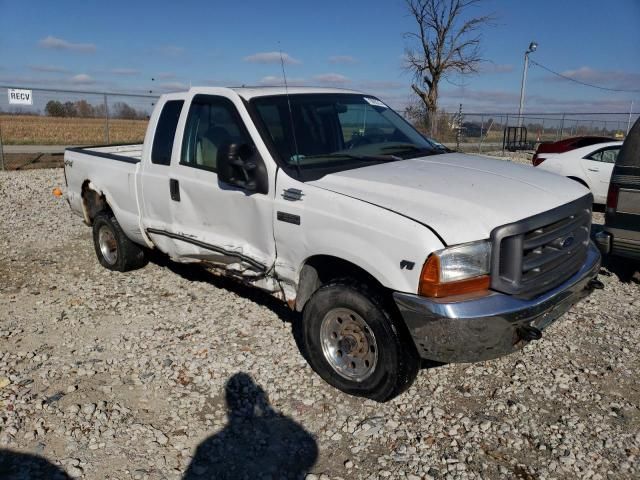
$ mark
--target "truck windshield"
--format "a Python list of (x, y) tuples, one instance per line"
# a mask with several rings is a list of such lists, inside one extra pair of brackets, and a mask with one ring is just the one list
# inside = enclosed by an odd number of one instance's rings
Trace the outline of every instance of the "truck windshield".
[(398, 114), (374, 97), (356, 94), (295, 94), (288, 97), (283, 95), (258, 97), (251, 101), (262, 125), (262, 134), (267, 136), (280, 158), (286, 165), (304, 170), (315, 169), (329, 169), (336, 171), (369, 165), (373, 162), (386, 162), (444, 153), (416, 130)]

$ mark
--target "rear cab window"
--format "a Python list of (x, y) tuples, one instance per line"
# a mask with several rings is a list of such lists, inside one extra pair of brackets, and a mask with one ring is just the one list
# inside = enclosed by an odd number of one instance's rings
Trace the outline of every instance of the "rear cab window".
[(154, 136), (151, 157), (152, 163), (162, 165), (169, 165), (171, 161), (171, 156), (177, 125), (184, 102), (183, 100), (171, 100), (166, 102), (160, 115)]

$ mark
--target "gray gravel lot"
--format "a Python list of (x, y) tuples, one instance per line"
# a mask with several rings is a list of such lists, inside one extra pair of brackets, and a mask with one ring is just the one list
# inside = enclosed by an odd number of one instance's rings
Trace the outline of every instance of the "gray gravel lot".
[(65, 201), (52, 197), (52, 187), (65, 185), (61, 169), (0, 173), (0, 478), (24, 478), (10, 472), (31, 469), (25, 478), (157, 479), (260, 478), (350, 478), (465, 479), (638, 478), (640, 474), (640, 333), (640, 286), (625, 262), (600, 275), (606, 289), (595, 292), (547, 330), (543, 339), (508, 357), (477, 364), (448, 365), (421, 371), (413, 388), (385, 405), (350, 397), (328, 386), (307, 366), (293, 339), (291, 323), (298, 318), (267, 296), (212, 277), (198, 268), (179, 266), (159, 258), (141, 270), (124, 274), (107, 271), (95, 259), (89, 228), (71, 214)]

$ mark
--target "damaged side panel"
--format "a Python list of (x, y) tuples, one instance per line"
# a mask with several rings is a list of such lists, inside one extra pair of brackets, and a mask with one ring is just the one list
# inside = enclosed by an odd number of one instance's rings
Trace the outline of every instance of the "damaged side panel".
[[(271, 292), (280, 292), (279, 284), (272, 275), (276, 254), (271, 213), (272, 201), (268, 195), (254, 194), (220, 183), (215, 172), (179, 164), (171, 167), (171, 178), (177, 181), (180, 194), (179, 201), (170, 201), (167, 213), (165, 230), (146, 228), (155, 243), (177, 261), (201, 261), (218, 273), (222, 273)], [(165, 237), (162, 247), (160, 237)]]
[[(92, 155), (90, 148), (85, 152), (69, 151), (65, 152), (65, 172), (68, 184), (66, 195), (72, 210), (77, 214), (83, 217), (85, 223), (91, 225), (96, 214), (108, 206), (116, 216), (122, 228), (133, 241), (141, 242), (143, 237), (138, 225), (139, 212), (136, 198), (135, 185), (135, 178), (139, 163), (115, 161)], [(98, 171), (96, 164), (100, 166)]]
[[(160, 250), (168, 254), (173, 260), (186, 263), (200, 262), (214, 273), (231, 277), (260, 288), (282, 297), (280, 285), (273, 276), (276, 253), (271, 214), (273, 203), (272, 195), (253, 194), (220, 182), (215, 171), (215, 163), (200, 164), (182, 162), (184, 140), (187, 121), (191, 112), (192, 94), (188, 93), (167, 96), (167, 100), (184, 99), (184, 105), (179, 115), (172, 147), (170, 164), (152, 162), (151, 142), (146, 143), (142, 156), (142, 170), (137, 182), (138, 194), (142, 212), (140, 223), (141, 229)], [(268, 151), (250, 122), (244, 121), (258, 151), (266, 158)], [(241, 116), (249, 118), (241, 101), (232, 96), (232, 100)], [(273, 192), (274, 166), (267, 161), (271, 193)], [(158, 122), (162, 104), (154, 112), (150, 126)]]
[(147, 232), (158, 249), (169, 254), (173, 261), (181, 263), (201, 263), (208, 270), (217, 275), (230, 277), (243, 283), (251, 285), (274, 294), (278, 298), (284, 299), (279, 282), (272, 276), (272, 272), (252, 259), (239, 257), (231, 252), (222, 252), (218, 247), (206, 245), (184, 236), (178, 237), (156, 232), (152, 229)]
[(96, 215), (107, 208), (108, 204), (102, 191), (98, 190), (93, 183), (87, 180), (83, 184), (81, 197), (82, 201), (82, 214), (84, 221), (87, 225), (91, 225)]

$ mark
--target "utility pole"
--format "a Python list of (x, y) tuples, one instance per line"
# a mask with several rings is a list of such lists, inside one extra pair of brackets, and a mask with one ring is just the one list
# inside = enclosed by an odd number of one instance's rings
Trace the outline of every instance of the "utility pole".
[(633, 106), (634, 102), (633, 99), (631, 102), (628, 119), (627, 131), (626, 134), (628, 135), (630, 130), (631, 122), (631, 118), (633, 110)]
[(463, 126), (462, 104), (459, 104), (458, 119), (458, 124), (456, 138), (456, 150), (459, 151), (460, 149), (460, 143), (462, 134)]
[(105, 143), (108, 144), (110, 143), (109, 126), (109, 116), (108, 105), (107, 96), (105, 93), (103, 96), (104, 111), (105, 119), (104, 129), (105, 139)]
[(529, 54), (534, 52), (537, 50), (538, 44), (534, 41), (532, 41), (529, 46), (528, 50), (524, 53), (524, 62), (522, 79), (521, 83), (520, 100), (519, 109), (518, 116), (519, 114), (518, 126), (521, 127), (523, 122), (522, 115), (524, 108), (525, 90), (527, 73), (528, 71), (529, 58)]

